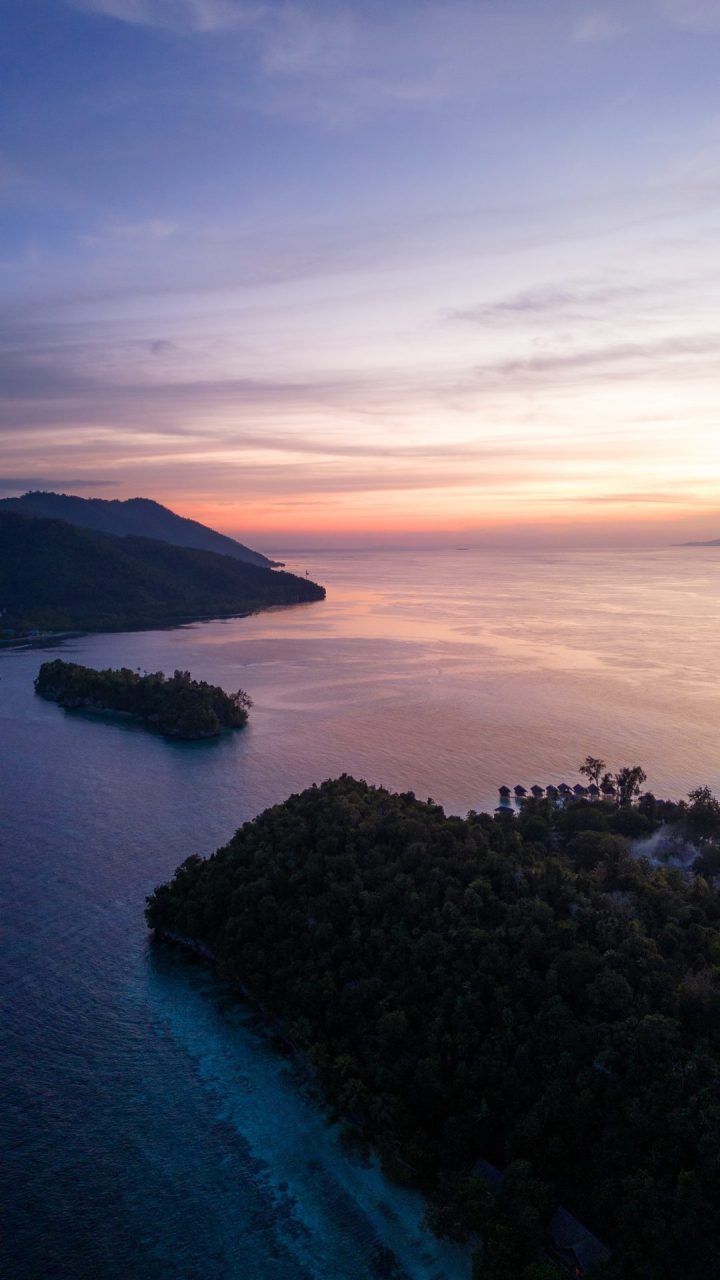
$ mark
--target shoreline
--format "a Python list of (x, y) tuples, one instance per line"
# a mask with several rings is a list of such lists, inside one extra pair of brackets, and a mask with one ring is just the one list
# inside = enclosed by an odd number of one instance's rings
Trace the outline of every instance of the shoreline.
[(317, 1094), (318, 1099), (322, 1101), (322, 1096), (315, 1073), (309, 1060), (303, 1050), (297, 1046), (289, 1035), (287, 1028), (283, 1021), (274, 1015), (237, 978), (228, 978), (222, 973), (220, 960), (205, 943), (174, 931), (153, 927), (150, 931), (153, 942), (176, 946), (210, 965), (220, 981), (226, 982), (238, 991), (243, 1000), (261, 1015), (267, 1025), (289, 1050), (312, 1084)]
[[(313, 1104), (345, 1138), (356, 1159), (364, 1165), (374, 1165), (389, 1187), (398, 1192), (407, 1191), (419, 1197), (427, 1212), (432, 1203), (419, 1186), (394, 1181), (382, 1166), (377, 1150), (356, 1126), (352, 1118), (337, 1111), (323, 1093), (313, 1066), (304, 1050), (297, 1046), (288, 1033), (286, 1024), (270, 1012), (236, 977), (230, 978), (222, 973), (221, 962), (208, 945), (197, 939), (156, 926), (149, 930), (152, 945), (166, 945), (182, 951), (212, 970), (217, 980), (235, 989), (244, 1003), (259, 1016), (275, 1042), (283, 1047), (301, 1076)], [(452, 1246), (465, 1255), (469, 1270), (467, 1280), (471, 1280), (473, 1268), (473, 1255), (482, 1250), (482, 1241), (471, 1237), (464, 1242), (449, 1239), (438, 1234), (426, 1223), (427, 1229), (438, 1245)]]
[(0, 635), (0, 648), (29, 647), (40, 646), (46, 643), (92, 635), (136, 633), (159, 631), (171, 631), (201, 623), (217, 621), (227, 621), (254, 616), (267, 612), (323, 603), (326, 595), (314, 600), (300, 600), (284, 602), (274, 602), (267, 606), (227, 612), (198, 615), (183, 615), (171, 621), (156, 621), (144, 623), (119, 623), (113, 626), (91, 627), (53, 631), (29, 630), (13, 637)]

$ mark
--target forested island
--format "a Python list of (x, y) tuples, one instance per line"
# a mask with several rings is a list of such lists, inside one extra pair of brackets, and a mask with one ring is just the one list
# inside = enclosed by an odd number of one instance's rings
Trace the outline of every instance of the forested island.
[(112, 535), (140, 537), (213, 552), (268, 568), (276, 567), (278, 563), (237, 541), (193, 520), (181, 516), (154, 500), (139, 497), (122, 500), (114, 499), (88, 498), (45, 491), (30, 491), (21, 496), (0, 499), (0, 514), (12, 513), (30, 517), (62, 520), (70, 524)]
[[(537, 1280), (558, 1275), (558, 1258), (571, 1273), (625, 1280), (718, 1280), (720, 1259), (720, 895), (712, 882), (720, 867), (720, 805), (704, 787), (679, 804), (644, 795), (637, 803), (527, 800), (518, 811), (447, 817), (440, 806), (343, 776), (290, 797), (243, 826), (227, 846), (205, 861), (193, 855), (148, 899), (147, 920), (158, 935), (198, 943), (227, 977), (283, 1024), (294, 1047), (307, 1058), (336, 1113), (379, 1152), (387, 1173), (426, 1192), (433, 1229), (459, 1238), (482, 1239), (482, 1280)], [(609, 1246), (601, 1261), (586, 1268), (548, 1249), (548, 1225), (560, 1204)], [(672, 828), (697, 856), (687, 872), (633, 855), (630, 839), (662, 829)]]
[(142, 629), (170, 626), (197, 619), (243, 615), (274, 606), (323, 600), (325, 589), (305, 578), (238, 560), (230, 556), (141, 537), (112, 535), (77, 527), (64, 521), (0, 512), (0, 640), (11, 641), (35, 632), (52, 632)]
[(99, 670), (59, 660), (43, 663), (34, 683), (36, 692), (45, 699), (57, 702), (64, 708), (119, 712), (141, 720), (150, 728), (168, 737), (186, 740), (204, 739), (218, 736), (226, 729), (239, 729), (247, 723), (251, 700), (242, 689), (229, 695), (220, 687), (192, 679), (189, 672), (176, 670), (171, 678), (161, 672), (140, 674), (127, 668)]

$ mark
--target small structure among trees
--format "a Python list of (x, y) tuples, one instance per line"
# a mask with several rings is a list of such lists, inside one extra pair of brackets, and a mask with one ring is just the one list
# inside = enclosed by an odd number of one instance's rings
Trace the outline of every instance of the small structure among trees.
[(578, 801), (587, 800), (593, 802), (601, 801), (614, 803), (621, 808), (627, 808), (640, 798), (647, 775), (640, 765), (626, 766), (613, 773), (608, 771), (606, 762), (598, 757), (587, 756), (578, 771), (589, 780), (588, 785), (578, 782), (571, 787), (565, 780), (557, 785), (549, 784), (545, 787), (535, 783), (529, 789), (518, 783), (512, 790), (506, 786), (499, 787), (501, 805), (506, 805), (513, 795), (518, 806), (530, 796), (537, 802), (545, 798), (555, 803), (560, 800), (564, 803), (573, 798)]
[(548, 1225), (547, 1234), (549, 1255), (556, 1261), (571, 1275), (578, 1278), (586, 1275), (590, 1268), (609, 1259), (611, 1253), (597, 1238), (565, 1209), (559, 1206)]

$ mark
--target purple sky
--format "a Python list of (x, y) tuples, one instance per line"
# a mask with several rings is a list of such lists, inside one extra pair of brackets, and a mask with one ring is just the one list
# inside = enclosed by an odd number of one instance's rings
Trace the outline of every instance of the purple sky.
[(148, 495), (264, 546), (410, 542), (657, 543), (720, 534), (718, 395), (720, 343), (720, 3), (716, 0), (628, 0), (620, 5), (568, 0), (256, 3), (239, 0), (5, 0), (0, 139), (2, 325), (0, 343), (0, 490), (51, 487), (103, 496)]

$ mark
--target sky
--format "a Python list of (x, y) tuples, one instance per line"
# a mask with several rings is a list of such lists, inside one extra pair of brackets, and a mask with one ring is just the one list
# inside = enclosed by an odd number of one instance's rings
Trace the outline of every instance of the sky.
[(0, 494), (42, 487), (104, 497), (148, 496), (263, 548), (423, 545), (562, 546), (651, 545), (720, 535), (720, 0), (301, 0), (3, 0), (0, 66)]

